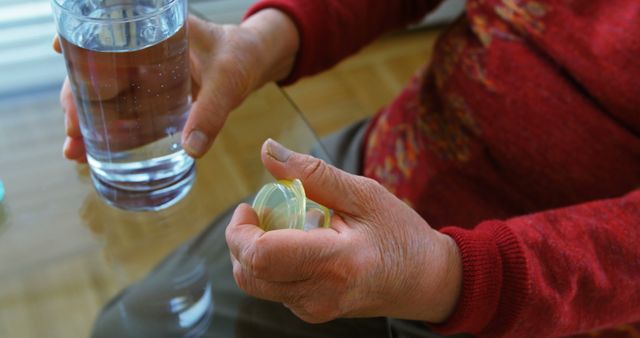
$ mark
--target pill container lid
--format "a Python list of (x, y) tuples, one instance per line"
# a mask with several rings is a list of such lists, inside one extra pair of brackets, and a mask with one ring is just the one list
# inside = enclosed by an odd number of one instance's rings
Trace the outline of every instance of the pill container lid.
[(317, 210), (324, 215), (321, 227), (328, 227), (330, 223), (330, 213), (327, 208), (307, 199), (304, 188), (300, 180), (295, 179), (293, 180), (280, 180), (276, 182), (266, 184), (257, 194), (252, 205), (256, 212), (259, 218), (261, 228), (267, 231), (281, 229), (305, 229), (305, 221), (307, 212), (313, 209)]

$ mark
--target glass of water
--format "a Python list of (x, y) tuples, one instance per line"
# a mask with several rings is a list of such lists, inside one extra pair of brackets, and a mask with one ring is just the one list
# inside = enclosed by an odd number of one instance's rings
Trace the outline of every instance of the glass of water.
[(194, 160), (181, 148), (181, 133), (191, 107), (191, 84), (187, 29), (187, 0), (51, 0), (58, 31), (77, 108), (79, 120), (94, 184), (101, 196), (110, 204), (126, 210), (159, 210), (174, 204), (188, 193), (194, 181)]

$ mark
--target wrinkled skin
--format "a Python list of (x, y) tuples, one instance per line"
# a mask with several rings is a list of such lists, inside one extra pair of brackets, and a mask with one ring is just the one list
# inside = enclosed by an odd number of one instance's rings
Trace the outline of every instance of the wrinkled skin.
[(282, 150), (270, 139), (263, 147), (262, 156), (265, 167), (277, 178), (300, 178), (310, 198), (333, 209), (335, 213), (329, 229), (321, 228), (306, 232), (298, 230), (280, 230), (265, 232), (258, 227), (258, 219), (252, 207), (243, 204), (237, 208), (226, 233), (234, 268), (234, 276), (239, 286), (253, 296), (283, 303), (302, 319), (312, 323), (321, 323), (340, 317), (391, 316), (401, 318), (439, 322), (445, 320), (452, 311), (460, 289), (461, 264), (455, 243), (452, 239), (432, 229), (418, 214), (376, 182), (370, 179), (349, 174), (312, 157)]

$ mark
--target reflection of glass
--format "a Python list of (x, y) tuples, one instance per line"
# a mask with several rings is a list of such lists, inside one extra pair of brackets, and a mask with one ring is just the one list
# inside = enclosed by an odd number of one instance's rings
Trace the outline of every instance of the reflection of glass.
[[(214, 308), (212, 293), (212, 287), (209, 281), (209, 274), (203, 259), (196, 257), (190, 257), (174, 268), (171, 275), (165, 275), (161, 278), (150, 278), (147, 283), (135, 285), (128, 289), (126, 295), (118, 306), (122, 322), (129, 323), (126, 327), (126, 335), (132, 337), (154, 337), (171, 335), (175, 337), (200, 337), (206, 332), (210, 325)], [(156, 274), (162, 274), (161, 270)]]
[(362, 319), (340, 319), (322, 324), (305, 323), (280, 304), (272, 302), (251, 298), (237, 287), (232, 274), (232, 268), (224, 237), (224, 233), (232, 212), (232, 208), (212, 222), (204, 232), (192, 241), (176, 250), (143, 279), (125, 290), (107, 305), (96, 320), (92, 338), (135, 338), (140, 337), (169, 338), (199, 337), (222, 338), (263, 338), (267, 337), (290, 338), (388, 338), (387, 323), (384, 318)]
[(200, 232), (207, 224), (210, 218), (206, 189), (201, 185), (195, 185), (192, 192), (181, 202), (170, 208), (154, 212), (134, 212), (117, 209), (108, 206), (94, 193), (88, 195), (80, 211), (83, 221), (94, 234), (104, 241), (104, 255), (108, 262), (121, 273), (119, 277), (120, 283), (127, 284), (139, 279), (145, 274), (156, 264), (174, 249)]
[(186, 16), (186, 0), (147, 0), (141, 1), (119, 0), (52, 0), (53, 7), (75, 99), (89, 162), (97, 190), (109, 203), (127, 210), (158, 210), (172, 205), (189, 191), (193, 182), (193, 161), (181, 147), (181, 132), (191, 107), (189, 61)]

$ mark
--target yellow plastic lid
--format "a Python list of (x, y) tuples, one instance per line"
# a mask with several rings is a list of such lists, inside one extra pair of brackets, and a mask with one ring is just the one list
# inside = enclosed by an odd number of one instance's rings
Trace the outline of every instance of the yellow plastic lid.
[[(282, 180), (275, 182), (266, 184), (258, 193), (255, 198), (252, 206), (256, 212), (259, 218), (261, 228), (266, 231), (281, 229), (292, 229), (309, 230), (317, 226), (326, 228), (330, 226), (330, 217), (331, 213), (329, 209), (307, 198), (305, 192), (303, 185), (299, 179), (292, 180)], [(320, 221), (312, 223), (312, 218), (320, 217)]]

